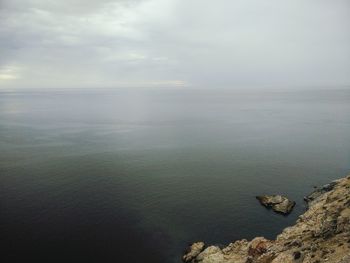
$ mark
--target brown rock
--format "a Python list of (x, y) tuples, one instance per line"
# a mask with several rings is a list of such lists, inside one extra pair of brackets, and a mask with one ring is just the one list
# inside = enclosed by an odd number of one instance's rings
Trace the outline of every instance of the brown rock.
[(194, 243), (188, 248), (186, 252), (187, 252), (183, 257), (183, 261), (186, 262), (190, 262), (198, 256), (203, 250), (205, 246), (204, 242), (197, 242), (195, 243)]
[(285, 215), (290, 213), (295, 205), (295, 202), (290, 200), (286, 197), (281, 195), (262, 195), (264, 196), (259, 196), (255, 197), (260, 201), (260, 203), (266, 207), (271, 207), (275, 212), (285, 214)]

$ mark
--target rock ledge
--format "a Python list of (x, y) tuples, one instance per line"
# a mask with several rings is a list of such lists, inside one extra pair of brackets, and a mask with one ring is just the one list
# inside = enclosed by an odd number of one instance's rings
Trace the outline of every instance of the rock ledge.
[(244, 239), (231, 243), (226, 247), (222, 249), (216, 246), (208, 246), (207, 248), (203, 242), (198, 242), (193, 244), (183, 258), (183, 262), (192, 263), (321, 263), (325, 262), (330, 263), (350, 263), (350, 176), (330, 183), (316, 190), (304, 199), (308, 202), (308, 209), (304, 214), (300, 216), (295, 225), (284, 229), (282, 233), (274, 240), (268, 240), (262, 237), (257, 237), (250, 241)]

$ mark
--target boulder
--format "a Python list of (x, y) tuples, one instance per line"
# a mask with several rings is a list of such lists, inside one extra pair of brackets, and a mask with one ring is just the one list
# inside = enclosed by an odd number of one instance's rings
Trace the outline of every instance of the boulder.
[(295, 202), (290, 200), (286, 197), (281, 195), (263, 195), (261, 196), (256, 196), (256, 197), (260, 202), (260, 203), (266, 207), (271, 208), (276, 212), (279, 213), (284, 214), (286, 215), (290, 213), (295, 205)]

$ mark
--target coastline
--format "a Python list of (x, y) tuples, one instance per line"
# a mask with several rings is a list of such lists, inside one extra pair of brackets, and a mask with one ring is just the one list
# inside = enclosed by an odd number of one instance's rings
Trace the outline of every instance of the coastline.
[(216, 246), (206, 246), (204, 242), (197, 242), (193, 244), (189, 248), (183, 257), (183, 261), (189, 263), (294, 263), (298, 262), (311, 263), (319, 263), (323, 262), (338, 263), (350, 263), (350, 176), (347, 177), (334, 181), (322, 187), (318, 188), (305, 198), (308, 205), (308, 209), (304, 214), (300, 215), (295, 225), (285, 228), (274, 240), (269, 240), (262, 237), (257, 237), (250, 241), (244, 239), (236, 241), (223, 248)]

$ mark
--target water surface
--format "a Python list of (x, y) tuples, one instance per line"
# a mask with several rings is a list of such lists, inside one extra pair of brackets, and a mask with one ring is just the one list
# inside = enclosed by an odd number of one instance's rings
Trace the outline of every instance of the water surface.
[[(213, 244), (225, 244), (237, 239), (259, 236), (274, 238), (284, 227), (293, 223), (304, 210), (302, 199), (313, 187), (343, 176), (350, 170), (350, 90), (332, 89), (324, 90), (260, 91), (173, 89), (125, 89), (113, 90), (40, 90), (6, 91), (0, 92), (0, 238), (3, 244), (2, 255), (13, 261), (23, 259), (39, 262), (155, 262), (179, 263), (184, 248), (193, 241), (204, 240)], [(291, 216), (286, 217), (275, 214), (259, 205), (253, 196), (268, 193), (283, 193), (298, 202)]]

